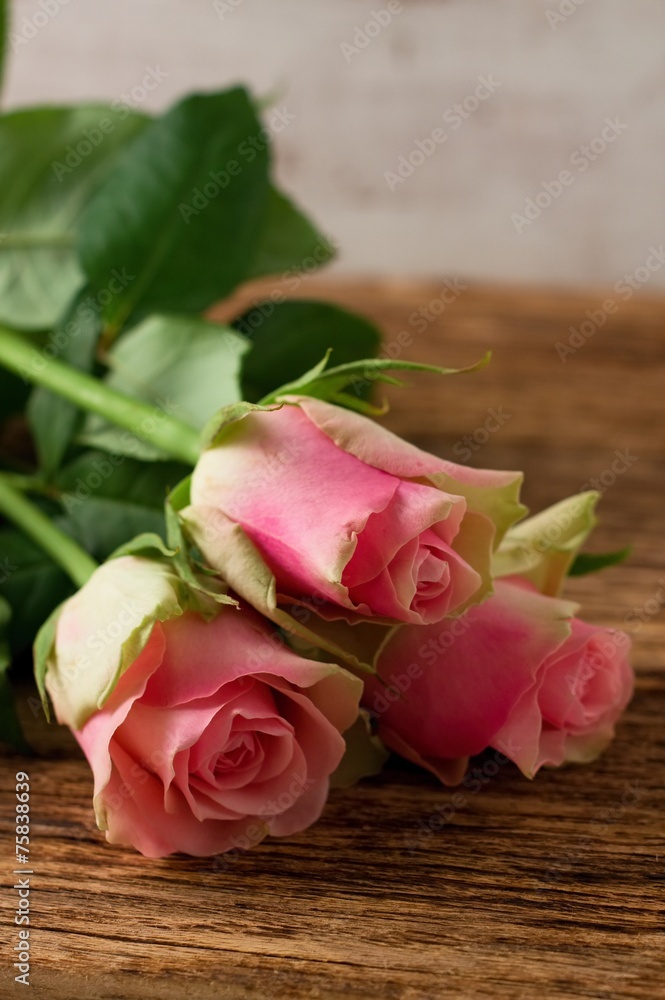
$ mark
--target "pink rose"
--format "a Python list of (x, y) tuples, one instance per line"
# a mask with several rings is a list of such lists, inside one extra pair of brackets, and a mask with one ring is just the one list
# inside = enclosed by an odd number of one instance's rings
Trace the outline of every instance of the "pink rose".
[(630, 641), (624, 633), (589, 625), (575, 618), (576, 604), (541, 594), (518, 577), (496, 582), (496, 593), (480, 606), (471, 608), (463, 617), (423, 628), (403, 627), (394, 631), (378, 654), (377, 671), (384, 684), (372, 679), (366, 683), (365, 703), (377, 714), (379, 735), (388, 746), (405, 757), (433, 771), (448, 784), (462, 779), (469, 757), (491, 746), (500, 750), (531, 778), (541, 766), (593, 760), (613, 737), (615, 724), (633, 694), (633, 674), (628, 660)]
[(215, 606), (210, 622), (189, 607), (183, 583), (164, 564), (128, 556), (107, 562), (60, 611), (45, 681), (60, 720), (70, 723), (94, 773), (94, 803), (99, 825), (111, 843), (131, 845), (151, 858), (179, 852), (202, 856), (255, 845), (268, 834), (283, 836), (305, 829), (319, 817), (327, 797), (330, 776), (344, 755), (345, 743), (340, 733), (357, 720), (361, 683), (338, 666), (303, 659), (281, 645), (273, 629), (252, 610)]
[(309, 397), (286, 397), (286, 405), (268, 412), (253, 412), (225, 431), (223, 441), (203, 454), (192, 477), (191, 508), (184, 513), (190, 530), (208, 563), (249, 600), (248, 579), (255, 579), (258, 571), (239, 564), (237, 533), (232, 542), (228, 527), (240, 527), (273, 575), (278, 603), (313, 605), (322, 618), (354, 620), (376, 617), (386, 622), (432, 623), (482, 597), (491, 588), (490, 556), (509, 525), (523, 514), (517, 499), (522, 474), (470, 469), (439, 459), (407, 443), (365, 417)]

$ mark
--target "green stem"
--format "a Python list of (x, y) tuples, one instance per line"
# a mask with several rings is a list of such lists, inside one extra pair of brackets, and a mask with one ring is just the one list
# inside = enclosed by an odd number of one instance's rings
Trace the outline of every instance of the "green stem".
[(59, 501), (62, 495), (62, 491), (52, 484), (45, 481), (40, 477), (33, 475), (27, 475), (3, 470), (0, 474), (8, 484), (23, 493), (34, 493), (48, 498), (55, 501)]
[(0, 474), (0, 512), (21, 529), (48, 554), (70, 577), (79, 588), (87, 581), (97, 567), (97, 563), (72, 539), (53, 523), (49, 517), (11, 485), (7, 478)]
[(195, 429), (171, 416), (159, 408), (123, 395), (95, 378), (58, 360), (49, 358), (15, 333), (0, 325), (0, 364), (29, 382), (39, 385), (66, 399), (83, 410), (97, 414), (114, 424), (128, 431), (179, 461), (195, 465), (200, 454), (199, 435)]

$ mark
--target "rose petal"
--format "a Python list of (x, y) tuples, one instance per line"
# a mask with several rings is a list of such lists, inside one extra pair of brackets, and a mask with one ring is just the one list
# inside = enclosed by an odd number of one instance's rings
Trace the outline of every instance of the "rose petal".
[(329, 782), (327, 778), (322, 778), (307, 787), (294, 799), (292, 806), (280, 814), (269, 820), (269, 831), (272, 836), (290, 836), (306, 829), (319, 819), (327, 801), (329, 789)]
[(165, 651), (165, 639), (162, 626), (158, 622), (154, 627), (149, 640), (136, 661), (122, 676), (103, 708), (92, 715), (81, 730), (72, 730), (91, 767), (94, 779), (94, 806), (100, 828), (104, 829), (106, 824), (103, 805), (102, 793), (111, 779), (112, 765), (109, 747), (115, 731), (125, 721), (133, 706), (143, 694), (151, 676), (159, 667)]
[[(162, 857), (181, 851), (194, 856), (208, 856), (234, 849), (248, 840), (253, 846), (269, 833), (266, 822), (255, 815), (233, 821), (197, 820), (184, 798), (180, 798), (172, 813), (165, 814), (161, 785), (157, 778), (151, 778), (139, 786), (131, 776), (134, 761), (119, 746), (114, 749), (114, 768), (112, 778), (105, 792), (107, 813), (109, 820), (107, 839), (110, 843), (131, 845), (148, 857)], [(114, 795), (122, 804), (121, 808), (113, 808)]]
[[(486, 748), (503, 726), (521, 697), (533, 687), (538, 668), (547, 655), (556, 650), (569, 634), (574, 606), (504, 582), (498, 584), (496, 594), (482, 605), (470, 609), (463, 617), (424, 627), (407, 626), (394, 630), (377, 657), (377, 672), (389, 689), (394, 686), (398, 695), (391, 701), (378, 681), (367, 680), (365, 703), (378, 712), (379, 735), (389, 743), (391, 733), (396, 733), (423, 758), (435, 760), (470, 756)], [(414, 677), (407, 675), (412, 664)]]
[[(335, 600), (343, 571), (355, 548), (355, 535), (362, 530), (371, 514), (385, 509), (400, 483), (394, 477), (360, 462), (339, 449), (295, 406), (265, 413), (251, 413), (226, 435), (223, 446), (202, 453), (192, 479), (191, 497), (193, 505), (219, 508), (240, 524), (262, 554), (271, 569), (305, 596), (327, 584), (326, 595)], [(325, 517), (321, 514), (325, 496)]]
[(525, 509), (518, 501), (519, 488), (523, 478), (522, 473), (480, 469), (458, 465), (425, 452), (398, 437), (376, 422), (346, 409), (309, 397), (290, 396), (285, 398), (293, 405), (299, 406), (314, 424), (340, 448), (369, 465), (398, 477), (408, 479), (429, 478), (444, 491), (465, 497), (471, 508), (489, 518), (496, 526), (496, 542), (500, 541), (508, 527), (524, 515)]

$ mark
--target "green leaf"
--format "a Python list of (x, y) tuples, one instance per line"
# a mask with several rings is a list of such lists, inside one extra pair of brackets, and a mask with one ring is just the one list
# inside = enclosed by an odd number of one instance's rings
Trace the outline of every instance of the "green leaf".
[[(11, 113), (0, 118), (0, 322), (22, 329), (45, 329), (53, 326), (84, 281), (76, 248), (76, 232), (80, 217), (92, 194), (115, 167), (118, 151), (144, 127), (147, 119), (125, 108), (116, 109), (100, 104), (75, 107), (36, 108)], [(109, 270), (99, 278), (97, 293), (108, 290), (114, 277)]]
[(518, 575), (528, 578), (542, 593), (557, 597), (565, 584), (565, 580), (581, 549), (597, 522), (595, 511), (600, 495), (595, 491), (587, 491), (566, 498), (510, 528), (493, 557), (492, 571), (495, 577)]
[(152, 122), (128, 149), (88, 208), (81, 225), (81, 261), (94, 287), (103, 287), (111, 270), (125, 268), (132, 277), (121, 294), (105, 306), (105, 319), (112, 329), (120, 328), (132, 313), (199, 312), (230, 293), (245, 278), (255, 257), (267, 209), (268, 191), (268, 153), (254, 109), (244, 88), (237, 88), (221, 93), (191, 95)]
[(317, 365), (327, 350), (332, 348), (335, 362), (344, 363), (370, 357), (377, 352), (380, 344), (380, 332), (371, 322), (340, 307), (323, 302), (303, 300), (291, 300), (279, 303), (266, 302), (257, 306), (234, 323), (235, 327), (251, 339), (253, 349), (244, 360), (243, 375), (245, 397), (257, 401), (282, 385), (293, 382), (304, 371)]
[(339, 365), (324, 371), (320, 371), (312, 379), (310, 373), (282, 386), (262, 399), (261, 404), (267, 405), (289, 394), (306, 395), (325, 400), (335, 399), (347, 387), (353, 384), (359, 396), (360, 385), (377, 381), (401, 386), (401, 381), (386, 374), (387, 371), (421, 371), (444, 375), (468, 374), (483, 369), (491, 360), (491, 352), (487, 352), (476, 364), (462, 369), (455, 369), (418, 363), (378, 358), (361, 360)]
[(117, 455), (109, 457), (100, 453), (86, 452), (62, 471), (56, 482), (62, 492), (62, 505), (66, 515), (62, 523), (66, 530), (98, 560), (106, 559), (131, 537), (147, 533), (165, 536), (164, 503), (169, 489), (182, 478), (187, 468), (172, 462), (146, 466), (140, 462)]
[(343, 734), (346, 744), (346, 752), (336, 770), (331, 776), (331, 788), (347, 788), (356, 784), (359, 780), (379, 774), (389, 757), (389, 753), (379, 738), (371, 734), (371, 726), (368, 714), (362, 709), (354, 725)]
[(115, 456), (120, 456), (151, 463), (166, 462), (171, 461), (171, 456), (155, 446), (135, 436), (129, 431), (105, 424), (103, 421), (90, 417), (77, 437), (77, 443), (93, 449), (100, 450)]
[(356, 397), (344, 392), (338, 392), (329, 394), (328, 401), (348, 409), (354, 410), (364, 415), (372, 417), (378, 417), (383, 416), (388, 412), (389, 406), (385, 401), (381, 406), (377, 406), (366, 400)]
[(4, 420), (9, 416), (21, 412), (26, 404), (30, 391), (30, 386), (4, 369), (0, 369), (0, 422)]
[(56, 627), (60, 612), (60, 605), (58, 605), (49, 616), (39, 630), (35, 638), (33, 651), (34, 669), (34, 674), (42, 705), (47, 721), (51, 718), (50, 714), (49, 701), (45, 685), (45, 679), (55, 641)]
[(198, 565), (194, 566), (195, 561), (192, 557), (190, 542), (183, 528), (179, 513), (190, 504), (191, 475), (183, 479), (167, 498), (166, 506), (167, 540), (174, 550), (172, 562), (178, 574), (188, 587), (191, 597), (198, 604), (200, 612), (207, 616), (216, 613), (215, 605), (228, 604), (238, 607), (238, 601), (228, 595), (228, 585), (214, 572), (205, 570)]
[(604, 569), (621, 563), (627, 559), (632, 551), (632, 545), (622, 549), (599, 554), (593, 553), (579, 553), (569, 570), (569, 576), (579, 576), (597, 572)]
[(162, 510), (151, 508), (129, 500), (95, 496), (83, 503), (81, 507), (71, 510), (67, 523), (71, 534), (79, 544), (93, 554), (98, 560), (105, 560), (127, 537), (147, 533), (164, 533), (164, 518)]
[[(36, 387), (32, 392), (28, 407), (28, 418), (33, 433), (41, 470), (49, 481), (60, 466), (83, 415), (75, 405), (41, 387)], [(88, 372), (93, 368), (101, 326), (98, 309), (85, 289), (76, 299), (63, 321), (59, 324), (48, 342), (45, 357), (58, 357), (72, 366)]]
[(86, 502), (93, 496), (102, 496), (107, 498), (131, 500), (139, 504), (157, 509), (163, 505), (167, 495), (174, 485), (180, 481), (185, 473), (189, 471), (187, 467), (173, 461), (154, 467), (120, 456), (110, 456), (92, 451), (83, 453), (61, 470), (56, 480), (59, 489), (81, 503)]
[(0, 598), (0, 742), (8, 744), (20, 751), (25, 752), (29, 751), (29, 747), (24, 737), (16, 711), (14, 694), (8, 676), (8, 672), (11, 662), (9, 647), (6, 637), (7, 626), (11, 617), (11, 609), (7, 602)]
[(170, 493), (167, 499), (168, 504), (174, 512), (179, 513), (189, 505), (191, 501), (191, 481), (192, 477), (191, 474), (182, 479)]
[(188, 544), (178, 515), (180, 511), (190, 504), (191, 476), (188, 476), (178, 485), (167, 499), (166, 504), (166, 529), (168, 542), (176, 554), (176, 561), (182, 567), (187, 561)]
[(175, 554), (174, 550), (167, 547), (161, 536), (153, 533), (143, 533), (125, 543), (111, 553), (108, 559), (113, 559), (131, 555), (132, 556), (143, 556), (149, 558), (157, 558), (163, 556), (171, 559)]
[(252, 279), (287, 271), (293, 279), (312, 271), (332, 259), (335, 252), (332, 245), (312, 224), (290, 199), (275, 189), (271, 187), (258, 248), (246, 278)]
[(15, 529), (0, 528), (0, 596), (4, 597), (12, 609), (12, 618), (7, 628), (7, 634), (12, 650), (17, 653), (30, 646), (40, 626), (56, 606), (72, 593), (72, 586), (68, 578), (42, 550)]
[(105, 380), (109, 386), (127, 395), (158, 405), (168, 400), (169, 411), (191, 426), (201, 429), (215, 411), (224, 406), (241, 400), (240, 371), (242, 357), (249, 348), (248, 342), (229, 327), (194, 317), (152, 316), (120, 338), (109, 353), (107, 360), (111, 371)]
[(201, 450), (217, 446), (222, 440), (225, 434), (233, 424), (243, 419), (251, 412), (260, 411), (270, 411), (281, 408), (281, 404), (267, 406), (242, 401), (225, 407), (212, 416), (203, 430), (201, 437)]

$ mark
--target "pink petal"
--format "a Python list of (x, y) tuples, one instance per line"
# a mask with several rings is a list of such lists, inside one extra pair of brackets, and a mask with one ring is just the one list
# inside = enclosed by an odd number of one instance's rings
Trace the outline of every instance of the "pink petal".
[[(107, 839), (110, 843), (131, 845), (148, 857), (163, 857), (176, 852), (182, 852), (196, 856), (209, 856), (231, 850), (243, 844), (248, 838), (253, 846), (268, 834), (266, 822), (257, 817), (246, 817), (232, 821), (207, 820), (202, 822), (196, 819), (184, 798), (179, 799), (173, 811), (167, 814), (164, 810), (162, 786), (158, 779), (153, 777), (139, 785), (131, 775), (135, 762), (117, 746), (114, 750), (114, 768), (112, 778), (104, 794), (107, 804), (108, 826)], [(113, 808), (115, 798), (122, 802), (121, 806)]]
[(402, 478), (415, 479), (442, 473), (461, 484), (481, 490), (492, 490), (510, 485), (522, 476), (518, 473), (480, 469), (458, 465), (430, 454), (403, 440), (379, 424), (356, 413), (313, 398), (292, 396), (288, 398), (305, 412), (311, 421), (341, 449), (355, 456), (368, 465), (381, 469), (390, 474)]
[(269, 821), (269, 828), (271, 836), (290, 836), (306, 829), (319, 819), (326, 803), (329, 789), (329, 782), (326, 777), (310, 783), (299, 795), (294, 796), (292, 806)]
[(333, 601), (338, 597), (341, 575), (355, 548), (355, 535), (363, 529), (370, 514), (385, 509), (400, 484), (394, 477), (362, 463), (339, 449), (297, 407), (287, 406), (278, 411), (249, 414), (225, 439), (223, 446), (203, 453), (193, 475), (191, 496), (193, 505), (219, 508), (242, 526), (276, 576), (289, 581), (290, 587), (304, 595), (319, 587)]
[(251, 686), (255, 675), (279, 678), (307, 691), (325, 681), (331, 691), (337, 692), (331, 711), (340, 706), (341, 713), (350, 713), (357, 704), (361, 683), (338, 666), (305, 659), (286, 648), (278, 630), (245, 605), (239, 610), (225, 605), (213, 621), (207, 622), (192, 612), (168, 622), (167, 646), (158, 675), (147, 688), (142, 699), (143, 704), (165, 707), (182, 705), (193, 700), (213, 696), (221, 686), (233, 681)]
[(73, 732), (91, 767), (94, 778), (94, 796), (96, 801), (110, 780), (112, 768), (109, 745), (117, 728), (124, 722), (137, 700), (142, 697), (151, 676), (159, 667), (165, 651), (165, 640), (162, 625), (156, 623), (147, 644), (138, 658), (122, 676), (101, 710), (92, 715), (82, 728)]
[[(570, 632), (571, 605), (504, 582), (499, 582), (494, 596), (479, 606), (471, 608), (463, 617), (424, 627), (406, 626), (395, 630), (384, 646), (377, 660), (378, 673), (388, 687), (404, 688), (395, 700), (386, 699), (382, 686), (376, 681), (367, 681), (366, 703), (371, 709), (382, 699), (388, 704), (378, 716), (379, 734), (385, 729), (397, 734), (423, 758), (436, 760), (470, 756), (486, 748), (507, 721), (520, 698), (534, 686), (538, 669), (545, 657), (558, 648)], [(409, 678), (406, 670), (412, 667), (416, 677)]]

